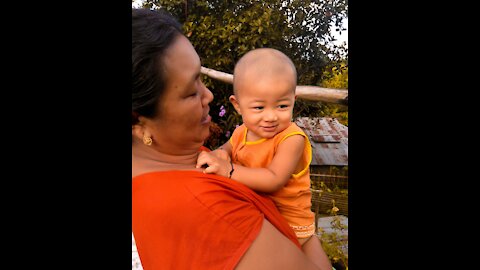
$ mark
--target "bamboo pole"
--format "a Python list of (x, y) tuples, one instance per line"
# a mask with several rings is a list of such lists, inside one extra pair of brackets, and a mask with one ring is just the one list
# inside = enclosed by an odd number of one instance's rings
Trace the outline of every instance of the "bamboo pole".
[(201, 69), (201, 73), (208, 76), (212, 78), (229, 84), (233, 84), (233, 75), (231, 74), (226, 73), (218, 71), (208, 68), (206, 68), (202, 66)]
[[(297, 85), (296, 90), (296, 94), (299, 98), (303, 99), (316, 101), (320, 101), (328, 103), (340, 104), (348, 106), (348, 90), (342, 89), (338, 89), (326, 88), (315, 86), (311, 86)], [(201, 73), (212, 78), (229, 84), (233, 84), (233, 75), (228, 73), (218, 71), (213, 69), (208, 68), (201, 66)]]

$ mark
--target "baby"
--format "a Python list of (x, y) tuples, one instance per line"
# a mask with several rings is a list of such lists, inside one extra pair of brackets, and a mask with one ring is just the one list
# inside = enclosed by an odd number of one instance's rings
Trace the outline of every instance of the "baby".
[(314, 214), (311, 210), (311, 198), (309, 166), (312, 158), (310, 141), (307, 136), (292, 120), (292, 115), (296, 97), (295, 92), (297, 81), (297, 75), (295, 66), (287, 56), (278, 50), (267, 48), (251, 50), (239, 60), (234, 69), (234, 80), (233, 84), (234, 92), (229, 98), (235, 109), (242, 116), (243, 124), (236, 128), (229, 141), (215, 151), (201, 153), (197, 161), (197, 167), (207, 164), (206, 173), (214, 173), (228, 177), (245, 185), (258, 192), (268, 193), (281, 213), (295, 232), (304, 252), (310, 257), (318, 256), (318, 252), (323, 252), (317, 237), (312, 237), (316, 232)]

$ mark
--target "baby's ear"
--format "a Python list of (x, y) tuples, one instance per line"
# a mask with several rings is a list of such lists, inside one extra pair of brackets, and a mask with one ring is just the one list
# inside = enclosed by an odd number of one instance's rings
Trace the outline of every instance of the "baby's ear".
[(241, 112), (239, 104), (237, 98), (236, 99), (235, 95), (231, 95), (229, 98), (229, 100), (232, 104), (237, 112), (237, 113), (241, 115)]

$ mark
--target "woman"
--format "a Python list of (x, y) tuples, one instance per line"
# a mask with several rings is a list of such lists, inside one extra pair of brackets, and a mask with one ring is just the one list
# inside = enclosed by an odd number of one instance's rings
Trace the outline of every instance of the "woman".
[(220, 176), (203, 174), (201, 169), (195, 169), (196, 161), (203, 143), (209, 135), (209, 103), (213, 100), (213, 96), (200, 79), (200, 59), (188, 39), (182, 35), (179, 24), (166, 13), (140, 9), (132, 11), (132, 77), (133, 81), (132, 100), (132, 229), (143, 268), (147, 270), (154, 269), (320, 269), (302, 253), (298, 240), (271, 200), (254, 192), (245, 186)]

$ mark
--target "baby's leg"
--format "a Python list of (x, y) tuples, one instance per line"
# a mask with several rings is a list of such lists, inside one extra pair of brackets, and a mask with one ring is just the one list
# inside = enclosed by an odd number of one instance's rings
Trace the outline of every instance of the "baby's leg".
[(313, 235), (308, 238), (297, 238), (302, 246), (302, 249), (306, 256), (322, 270), (331, 270), (332, 268), (331, 264), (328, 258), (321, 245), (320, 241), (316, 235)]

